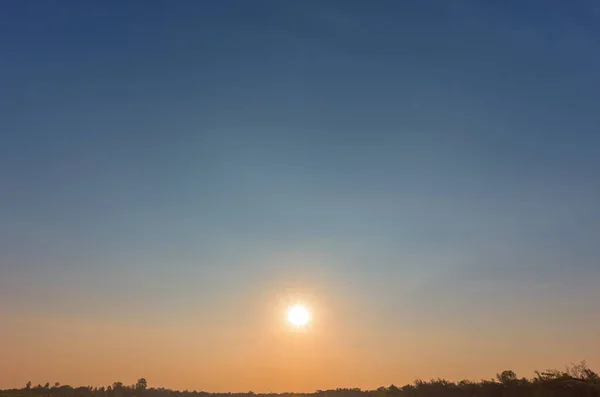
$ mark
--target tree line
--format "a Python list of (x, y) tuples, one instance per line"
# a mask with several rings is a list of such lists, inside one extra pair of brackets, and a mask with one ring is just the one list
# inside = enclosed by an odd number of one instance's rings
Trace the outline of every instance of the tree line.
[(544, 371), (536, 371), (533, 378), (518, 377), (512, 370), (505, 370), (488, 380), (474, 381), (465, 380), (453, 382), (438, 378), (425, 381), (419, 379), (412, 383), (401, 387), (393, 385), (372, 390), (362, 390), (358, 388), (341, 388), (329, 390), (318, 390), (313, 393), (233, 393), (212, 393), (200, 391), (181, 391), (162, 388), (148, 388), (146, 379), (140, 378), (135, 385), (125, 385), (120, 381), (106, 387), (96, 387), (86, 386), (74, 387), (58, 383), (33, 386), (30, 381), (21, 389), (0, 390), (0, 397), (258, 397), (431, 397), (600, 397), (600, 376), (583, 362), (566, 367), (564, 371), (552, 369)]

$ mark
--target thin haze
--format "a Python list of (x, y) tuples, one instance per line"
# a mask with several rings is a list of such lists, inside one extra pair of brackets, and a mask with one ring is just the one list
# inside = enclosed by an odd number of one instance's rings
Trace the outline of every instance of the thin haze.
[[(143, 376), (154, 386), (213, 391), (308, 391), (338, 387), (375, 387), (412, 381), (415, 377), (488, 378), (505, 368), (523, 375), (587, 358), (591, 367), (599, 365), (600, 237), (600, 7), (596, 1), (193, 1), (66, 1), (3, 1), (0, 12), (0, 387), (21, 387), (26, 381), (105, 385), (120, 380), (128, 384)], [(315, 326), (307, 333), (289, 333), (280, 322), (282, 304), (295, 299), (311, 303)]]

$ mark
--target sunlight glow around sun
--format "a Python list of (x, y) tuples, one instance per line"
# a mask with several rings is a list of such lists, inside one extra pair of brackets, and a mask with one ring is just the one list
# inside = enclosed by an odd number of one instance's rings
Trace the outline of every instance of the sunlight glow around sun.
[(305, 306), (301, 305), (296, 305), (289, 308), (287, 312), (287, 318), (289, 323), (296, 327), (302, 327), (308, 324), (311, 318), (310, 312)]

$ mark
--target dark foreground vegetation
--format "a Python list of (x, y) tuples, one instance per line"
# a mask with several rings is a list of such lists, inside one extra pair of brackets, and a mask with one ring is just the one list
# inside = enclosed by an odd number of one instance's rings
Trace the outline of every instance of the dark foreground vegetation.
[(513, 371), (507, 370), (497, 374), (495, 378), (476, 382), (465, 380), (458, 382), (451, 382), (443, 379), (417, 380), (413, 383), (400, 387), (393, 385), (372, 390), (363, 390), (356, 388), (340, 388), (332, 390), (319, 390), (313, 393), (278, 393), (256, 394), (252, 392), (244, 393), (211, 393), (200, 391), (177, 391), (161, 388), (148, 388), (146, 380), (142, 377), (135, 385), (127, 386), (118, 381), (107, 387), (74, 387), (57, 383), (33, 386), (30, 381), (23, 389), (0, 390), (0, 397), (251, 397), (301, 397), (305, 396), (318, 397), (517, 397), (600, 397), (600, 378), (597, 373), (588, 368), (584, 361), (567, 367), (564, 371), (557, 370), (535, 371), (534, 378), (519, 378)]

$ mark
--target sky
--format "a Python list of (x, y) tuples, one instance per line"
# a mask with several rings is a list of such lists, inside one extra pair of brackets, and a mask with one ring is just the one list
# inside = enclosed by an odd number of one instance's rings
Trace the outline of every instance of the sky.
[[(54, 381), (74, 385), (103, 385), (145, 377), (151, 387), (213, 391), (308, 391), (340, 387), (370, 388), (412, 382), (415, 378), (486, 379), (507, 368), (522, 376), (586, 359), (591, 368), (600, 368), (600, 321), (596, 304), (600, 299), (600, 111), (600, 7), (598, 1), (386, 1), (114, 1), (63, 1), (4, 1), (0, 6), (0, 358), (0, 389)], [(311, 308), (313, 321), (305, 330), (294, 330), (284, 322), (285, 307), (298, 301)]]

